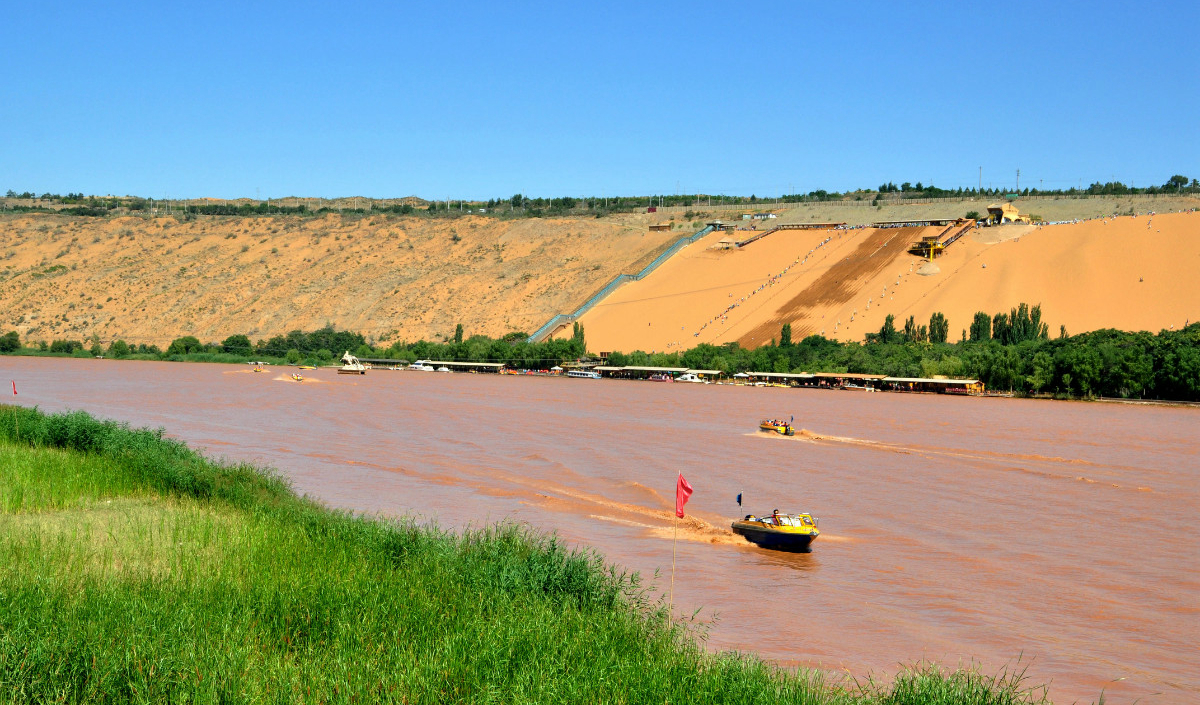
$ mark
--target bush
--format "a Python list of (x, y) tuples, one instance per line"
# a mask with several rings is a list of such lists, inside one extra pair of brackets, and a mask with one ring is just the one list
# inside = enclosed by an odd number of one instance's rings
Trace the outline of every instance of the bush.
[(20, 342), (18, 333), (15, 331), (11, 331), (0, 337), (0, 353), (14, 352), (20, 349)]
[(166, 356), (183, 355), (194, 352), (200, 352), (204, 351), (204, 346), (195, 336), (185, 336), (176, 339), (171, 343), (166, 352)]
[(126, 342), (118, 339), (113, 341), (110, 345), (108, 353), (111, 357), (121, 358), (130, 354), (130, 348)]
[(49, 348), (49, 352), (54, 353), (59, 353), (74, 354), (75, 352), (83, 349), (83, 345), (80, 341), (68, 340), (54, 340)]

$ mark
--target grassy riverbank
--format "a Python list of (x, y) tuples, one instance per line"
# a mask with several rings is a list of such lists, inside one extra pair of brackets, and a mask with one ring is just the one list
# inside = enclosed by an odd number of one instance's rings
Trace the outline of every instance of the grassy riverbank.
[(507, 525), (455, 536), (427, 526), (352, 517), (295, 496), (280, 477), (258, 468), (209, 460), (160, 434), (99, 421), (84, 413), (44, 415), (34, 410), (0, 407), (0, 702), (258, 701), (353, 702), (612, 702), (1013, 703), (1037, 700), (1014, 678), (992, 679), (967, 670), (946, 674), (930, 666), (906, 672), (886, 687), (828, 682), (815, 672), (782, 670), (746, 655), (710, 655), (682, 625), (667, 627), (660, 605), (649, 602), (636, 577), (605, 565), (595, 554), (567, 550), (552, 538)]

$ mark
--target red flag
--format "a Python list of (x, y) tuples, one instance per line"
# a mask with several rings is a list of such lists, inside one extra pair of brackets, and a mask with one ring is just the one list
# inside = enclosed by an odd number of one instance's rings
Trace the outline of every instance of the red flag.
[(684, 506), (691, 496), (693, 489), (680, 472), (678, 476), (676, 494), (676, 516), (681, 518), (684, 517)]
[(17, 394), (17, 390), (15, 384), (15, 380), (13, 380), (12, 383), (13, 393), (15, 397)]

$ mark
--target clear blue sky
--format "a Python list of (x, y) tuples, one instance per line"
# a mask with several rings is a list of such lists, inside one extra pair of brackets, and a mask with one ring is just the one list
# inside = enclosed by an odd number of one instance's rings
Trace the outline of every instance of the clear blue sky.
[(0, 190), (134, 194), (154, 197), (337, 196), (460, 198), (696, 192), (770, 195), (920, 181), (950, 188), (977, 184), (1011, 187), (1019, 167), (1022, 186), (1064, 187), (1114, 179), (1138, 185), (1161, 184), (1175, 172), (1200, 178), (1200, 4), (1193, 0), (1153, 3), (1099, 1), (1087, 3), (665, 3), (322, 3), (100, 3), (71, 7), (35, 2), (9, 3), (0, 19)]

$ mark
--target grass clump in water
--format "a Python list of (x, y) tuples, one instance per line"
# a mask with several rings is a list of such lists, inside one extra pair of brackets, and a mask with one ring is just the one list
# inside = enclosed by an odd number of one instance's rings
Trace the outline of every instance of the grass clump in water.
[(248, 466), (208, 460), (158, 431), (132, 429), (80, 413), (45, 415), (34, 410), (0, 408), (0, 690), (2, 702), (76, 701), (81, 702), (583, 702), (1026, 703), (1015, 683), (974, 681), (972, 672), (926, 673), (913, 684), (902, 674), (891, 689), (826, 683), (818, 672), (782, 670), (746, 654), (708, 654), (682, 626), (667, 626), (660, 604), (649, 602), (637, 578), (606, 565), (593, 552), (568, 550), (559, 540), (509, 524), (453, 535), (430, 526), (357, 517), (298, 498), (278, 475)]

